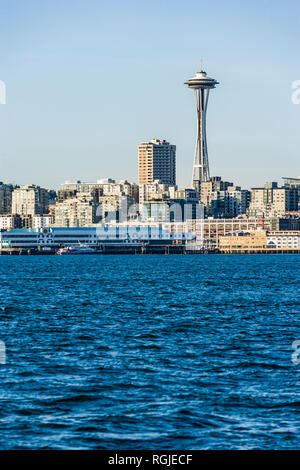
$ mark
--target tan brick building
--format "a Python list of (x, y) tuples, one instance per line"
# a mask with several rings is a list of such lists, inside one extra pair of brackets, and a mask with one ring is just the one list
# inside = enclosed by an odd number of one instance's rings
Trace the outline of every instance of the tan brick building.
[(153, 183), (155, 180), (159, 180), (161, 184), (166, 184), (174, 187), (176, 183), (176, 146), (169, 143), (164, 140), (162, 141), (156, 139), (150, 140), (152, 141), (141, 143), (138, 147), (138, 162), (139, 184), (140, 185)]

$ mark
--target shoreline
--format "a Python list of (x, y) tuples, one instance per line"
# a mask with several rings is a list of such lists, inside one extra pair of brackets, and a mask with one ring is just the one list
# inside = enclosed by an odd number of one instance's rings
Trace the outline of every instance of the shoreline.
[[(213, 250), (189, 250), (184, 248), (184, 246), (161, 246), (153, 248), (148, 248), (143, 247), (135, 248), (128, 247), (124, 248), (107, 248), (101, 251), (96, 251), (93, 253), (82, 253), (64, 254), (59, 256), (98, 255), (179, 255), (242, 255), (261, 255), (292, 254), (300, 254), (300, 249), (273, 249), (275, 248), (268, 249), (230, 250), (222, 251), (217, 249)], [(42, 250), (29, 248), (15, 248), (11, 249), (4, 249), (0, 250), (0, 256), (51, 256), (56, 254), (57, 249), (44, 251)]]

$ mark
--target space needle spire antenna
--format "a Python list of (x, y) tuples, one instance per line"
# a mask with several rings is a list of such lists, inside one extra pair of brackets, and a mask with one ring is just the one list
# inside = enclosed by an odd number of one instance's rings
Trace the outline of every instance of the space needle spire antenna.
[(194, 91), (197, 121), (197, 128), (195, 148), (193, 169), (192, 174), (192, 186), (200, 192), (201, 183), (209, 180), (210, 178), (206, 131), (206, 118), (209, 93), (219, 82), (207, 76), (206, 72), (203, 69), (203, 64), (201, 59), (200, 66), (200, 72), (197, 72), (196, 76), (185, 82), (186, 85)]

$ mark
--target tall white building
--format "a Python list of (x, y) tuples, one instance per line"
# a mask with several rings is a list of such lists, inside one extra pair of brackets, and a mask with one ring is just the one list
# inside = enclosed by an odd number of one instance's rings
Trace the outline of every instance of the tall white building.
[(12, 213), (17, 214), (24, 214), (28, 215), (41, 214), (47, 214), (49, 206), (48, 201), (48, 191), (45, 189), (35, 185), (25, 185), (15, 189), (12, 194)]

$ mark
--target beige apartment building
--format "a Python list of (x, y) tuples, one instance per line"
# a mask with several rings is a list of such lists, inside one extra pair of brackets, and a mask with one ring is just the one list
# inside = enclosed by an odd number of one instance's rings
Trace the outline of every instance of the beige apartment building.
[(89, 193), (82, 193), (76, 197), (67, 199), (62, 202), (56, 204), (55, 211), (55, 227), (80, 227), (89, 226), (96, 222), (96, 208), (95, 197), (90, 195)]
[(138, 163), (139, 185), (150, 184), (157, 180), (166, 185), (175, 186), (176, 182), (176, 146), (169, 143), (164, 140), (153, 139), (153, 140), (139, 144), (138, 149)]
[(287, 211), (297, 211), (298, 207), (298, 199), (297, 188), (278, 187), (277, 183), (272, 182), (264, 185), (264, 188), (253, 188), (251, 191), (251, 202), (249, 208), (249, 215), (253, 216), (260, 215), (271, 217), (283, 216)]
[(159, 180), (156, 180), (151, 183), (145, 184), (141, 184), (139, 187), (139, 203), (142, 204), (147, 201), (154, 200), (160, 200), (169, 199), (170, 197), (170, 191), (171, 187), (166, 184), (162, 184)]
[(58, 189), (58, 202), (62, 202), (69, 198), (75, 197), (79, 194), (84, 193), (92, 195), (95, 195), (97, 200), (102, 197), (106, 197), (119, 198), (126, 196), (130, 197), (136, 202), (138, 202), (138, 196), (139, 188), (136, 183), (131, 183), (126, 180), (122, 180), (118, 183), (114, 180), (110, 178), (104, 178), (98, 180), (94, 183), (87, 183), (79, 181), (67, 181), (62, 185), (62, 189)]
[(49, 204), (48, 201), (48, 191), (45, 189), (35, 185), (25, 185), (15, 189), (12, 194), (12, 213), (14, 214), (27, 215), (44, 214), (48, 213)]
[(131, 198), (134, 202), (138, 202), (138, 198), (139, 188), (136, 183), (130, 183), (126, 180), (122, 180), (118, 183), (115, 182), (115, 180), (107, 179), (97, 180), (97, 183), (93, 189), (92, 194), (96, 195), (97, 200), (101, 201), (101, 198), (114, 198), (117, 200), (121, 199), (122, 197), (126, 197)]
[[(95, 183), (87, 183), (79, 180), (75, 181), (66, 181), (58, 191), (58, 199), (55, 224), (57, 226), (80, 226), (91, 225), (99, 222), (104, 219), (112, 221), (115, 218), (124, 217), (128, 210), (138, 202), (139, 186), (135, 183), (131, 183), (126, 180), (122, 180), (118, 182), (110, 178), (98, 179)], [(78, 217), (81, 209), (79, 209), (87, 203), (87, 207), (88, 214), (86, 218), (82, 216)]]
[(206, 211), (207, 215), (217, 218), (234, 217), (246, 213), (251, 196), (250, 191), (241, 189), (241, 187), (237, 186), (230, 182), (222, 181), (220, 177), (212, 177), (207, 181), (201, 183), (200, 196), (200, 200), (206, 207)]
[(211, 205), (212, 196), (215, 191), (225, 191), (229, 188), (227, 187), (233, 186), (233, 183), (225, 181), (222, 181), (221, 177), (218, 176), (212, 177), (207, 181), (203, 181), (201, 184), (200, 195), (200, 199), (203, 204), (207, 207)]

